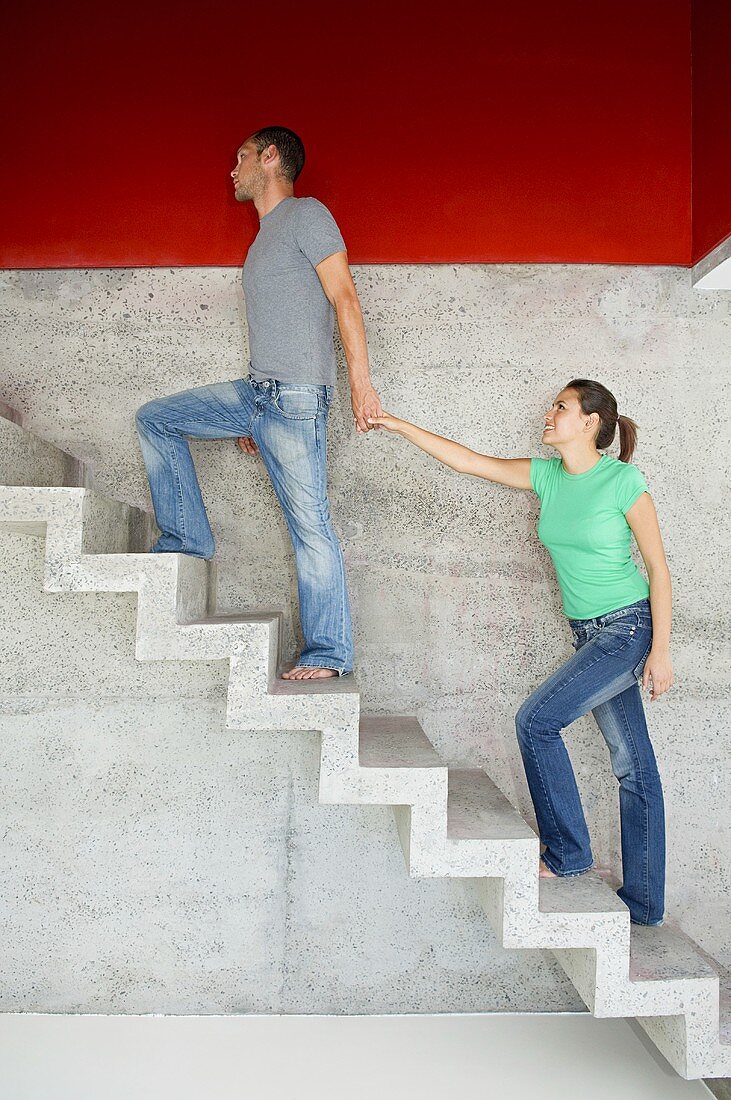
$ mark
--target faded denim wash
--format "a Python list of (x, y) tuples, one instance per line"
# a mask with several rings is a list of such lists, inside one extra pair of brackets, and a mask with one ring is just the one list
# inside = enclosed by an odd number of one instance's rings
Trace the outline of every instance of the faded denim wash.
[(309, 667), (328, 667), (342, 674), (352, 671), (353, 655), (351, 619), (342, 552), (331, 519), (327, 495), (326, 462), (326, 428), (333, 390), (325, 385), (280, 383), (274, 379), (258, 380), (248, 377), (186, 391), (146, 403), (137, 413), (137, 426), (157, 523), (162, 533), (152, 552), (180, 552), (211, 559), (215, 547), (187, 439), (211, 440), (253, 436), (281, 504), (294, 548), (298, 580), (300, 618), (306, 644), (297, 664)]
[(618, 894), (628, 907), (634, 923), (653, 925), (661, 923), (664, 911), (665, 831), (662, 787), (646, 723), (639, 682), (652, 642), (652, 622), (649, 600), (645, 599), (593, 619), (570, 620), (576, 653), (527, 699), (516, 716), (517, 735), (545, 852), (541, 856), (547, 867), (559, 876), (577, 875), (591, 868), (593, 860), (589, 836), (572, 766), (560, 731), (591, 710), (608, 746), (613, 772), (619, 782), (623, 884)]

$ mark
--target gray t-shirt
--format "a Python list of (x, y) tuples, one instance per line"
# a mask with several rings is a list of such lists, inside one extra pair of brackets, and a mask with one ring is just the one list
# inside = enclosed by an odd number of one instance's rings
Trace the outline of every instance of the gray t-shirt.
[(273, 378), (285, 382), (335, 385), (336, 361), (333, 340), (334, 311), (323, 290), (314, 266), (335, 253), (346, 249), (335, 220), (325, 206), (314, 198), (287, 197), (261, 219), (259, 232), (249, 249), (243, 269), (243, 283), (249, 332), (250, 372), (257, 379)]

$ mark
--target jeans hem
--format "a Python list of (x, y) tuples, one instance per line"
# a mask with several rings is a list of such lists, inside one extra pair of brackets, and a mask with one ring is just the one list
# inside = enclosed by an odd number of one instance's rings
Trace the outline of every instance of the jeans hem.
[(652, 927), (658, 927), (664, 925), (664, 917), (658, 921), (640, 921), (635, 919), (630, 916), (630, 923), (637, 926)]
[(215, 555), (215, 553), (208, 556), (187, 550), (170, 550), (158, 549), (154, 546), (150, 548), (149, 553), (164, 554), (169, 554), (178, 553), (199, 558), (206, 561), (212, 561)]
[(593, 868), (593, 861), (587, 866), (581, 869), (568, 871), (558, 871), (545, 857), (542, 853), (540, 857), (541, 862), (558, 877), (575, 877), (585, 873)]
[(324, 668), (336, 672), (340, 678), (340, 676), (348, 675), (352, 673), (353, 669), (343, 669), (325, 662), (318, 662), (296, 661), (295, 666), (302, 668)]

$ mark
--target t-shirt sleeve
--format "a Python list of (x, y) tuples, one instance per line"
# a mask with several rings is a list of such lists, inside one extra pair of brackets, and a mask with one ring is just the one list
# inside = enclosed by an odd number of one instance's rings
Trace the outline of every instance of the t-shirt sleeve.
[(530, 479), (532, 488), (539, 498), (542, 498), (543, 492), (550, 467), (551, 460), (536, 458), (532, 458), (530, 464)]
[(650, 491), (642, 474), (636, 466), (629, 464), (622, 464), (621, 475), (618, 479), (617, 486), (617, 504), (622, 513), (625, 515), (642, 493)]
[(299, 201), (294, 228), (295, 241), (300, 249), (314, 267), (328, 257), (339, 251), (345, 251), (346, 247), (336, 222), (329, 210), (316, 199), (308, 199)]

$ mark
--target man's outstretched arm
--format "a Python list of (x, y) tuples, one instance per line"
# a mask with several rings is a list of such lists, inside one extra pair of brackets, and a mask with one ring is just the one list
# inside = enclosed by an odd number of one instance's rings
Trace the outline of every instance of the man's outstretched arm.
[(339, 251), (320, 262), (315, 268), (325, 293), (335, 310), (348, 368), (351, 393), (351, 400), (357, 432), (367, 432), (374, 427), (368, 423), (368, 417), (383, 415), (380, 399), (370, 380), (367, 344), (362, 312), (345, 251)]

